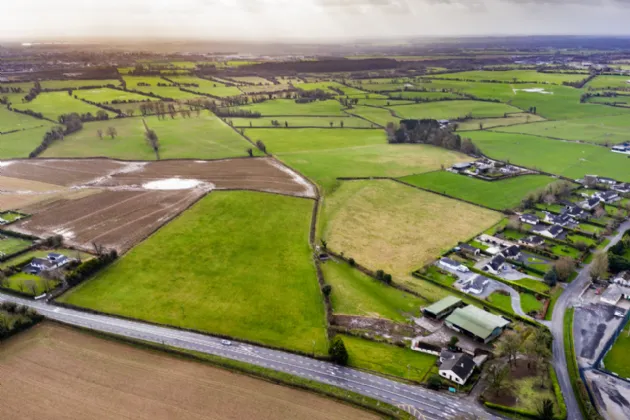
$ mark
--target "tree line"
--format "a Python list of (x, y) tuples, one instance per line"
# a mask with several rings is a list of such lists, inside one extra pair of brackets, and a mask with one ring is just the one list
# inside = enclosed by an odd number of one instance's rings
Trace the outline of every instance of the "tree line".
[(468, 138), (463, 138), (454, 132), (450, 128), (441, 126), (437, 120), (431, 119), (424, 119), (422, 120), (402, 120), (397, 130), (393, 122), (388, 123), (386, 127), (387, 139), (388, 143), (393, 144), (411, 143), (424, 144), (429, 144), (451, 150), (455, 150), (470, 155), (481, 155), (479, 148)]

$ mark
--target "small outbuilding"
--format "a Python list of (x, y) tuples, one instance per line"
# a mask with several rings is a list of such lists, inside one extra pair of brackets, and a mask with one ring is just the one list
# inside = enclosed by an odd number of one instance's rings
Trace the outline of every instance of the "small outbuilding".
[(423, 309), (423, 314), (430, 318), (437, 319), (441, 319), (447, 316), (452, 313), (455, 309), (459, 308), (464, 305), (461, 299), (451, 295)]

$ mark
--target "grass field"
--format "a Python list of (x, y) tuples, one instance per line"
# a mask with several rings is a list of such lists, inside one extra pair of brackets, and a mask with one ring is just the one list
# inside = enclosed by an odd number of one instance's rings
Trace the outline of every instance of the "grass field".
[[(14, 130), (21, 130), (30, 129), (42, 126), (51, 126), (50, 122), (26, 115), (10, 111), (4, 107), (0, 107), (0, 133), (13, 131)], [(0, 137), (0, 149), (3, 145), (4, 141), (1, 140), (5, 139)]]
[(139, 83), (150, 85), (147, 87), (156, 87), (160, 84), (169, 85), (171, 86), (174, 85), (161, 77), (157, 76), (126, 76), (126, 75), (122, 77), (128, 89), (146, 88), (147, 86), (138, 86)]
[(152, 93), (163, 98), (168, 98), (176, 100), (186, 100), (204, 98), (203, 96), (183, 91), (177, 86), (169, 86), (165, 87), (159, 86), (152, 86), (147, 87), (139, 86), (132, 89), (147, 94)]
[(586, 75), (578, 74), (546, 73), (542, 73), (532, 70), (508, 70), (506, 71), (476, 71), (460, 72), (448, 74), (443, 74), (432, 76), (436, 78), (469, 80), (476, 81), (483, 81), (522, 82), (561, 84), (566, 81), (571, 82), (580, 81), (587, 77)]
[[(457, 123), (458, 127), (457, 129), (462, 131), (471, 130), (488, 129), (498, 127), (510, 126), (518, 124), (526, 124), (541, 121), (545, 119), (537, 115), (522, 113), (517, 114), (510, 114), (506, 117), (485, 118), (468, 120)], [(502, 130), (500, 127), (498, 131)]]
[(630, 89), (630, 76), (599, 75), (590, 81), (586, 86), (587, 88), (598, 89), (609, 89), (613, 90), (618, 89)]
[(55, 253), (59, 253), (64, 255), (70, 258), (75, 258), (80, 259), (84, 261), (93, 257), (93, 256), (87, 253), (73, 250), (58, 248), (60, 249), (42, 250), (35, 250), (27, 252), (9, 260), (0, 263), (0, 269), (6, 268), (10, 266), (14, 266), (19, 265), (31, 260), (33, 258), (43, 258), (47, 256), (51, 252)]
[(520, 109), (505, 104), (489, 102), (464, 100), (456, 101), (445, 101), (424, 103), (408, 105), (393, 106), (389, 108), (399, 115), (404, 118), (423, 119), (429, 118), (434, 119), (450, 119), (463, 118), (470, 114), (474, 118), (500, 117), (507, 113), (521, 113)]
[(490, 296), (488, 296), (486, 300), (493, 304), (493, 305), (498, 307), (509, 313), (514, 313), (511, 301), (511, 296), (502, 294), (497, 292), (493, 292)]
[(522, 310), (526, 313), (533, 311), (539, 311), (543, 308), (543, 303), (537, 300), (533, 295), (526, 293), (520, 293), (521, 304)]
[(261, 84), (272, 84), (272, 82), (264, 78), (256, 76), (243, 76), (241, 77), (230, 77), (230, 79), (236, 81), (234, 82), (240, 83)]
[[(230, 157), (247, 156), (246, 149), (253, 146), (209, 111), (203, 111), (200, 117), (193, 116), (187, 120), (179, 116), (175, 119), (168, 118), (161, 120), (154, 116), (144, 118), (148, 126), (155, 131), (159, 138), (161, 158), (187, 158), (214, 159)], [(79, 157), (102, 156), (124, 159), (140, 159), (151, 160), (155, 159), (155, 154), (147, 144), (145, 138), (145, 129), (141, 118), (125, 118), (108, 121), (86, 123), (82, 130), (65, 138), (63, 142), (56, 142), (43, 153), (42, 157)], [(97, 134), (97, 130), (101, 129), (105, 134), (110, 126), (116, 127), (118, 135), (113, 139), (105, 135), (101, 140)]]
[(339, 314), (385, 318), (398, 322), (407, 322), (410, 316), (420, 316), (420, 308), (426, 304), (424, 300), (396, 289), (370, 277), (342, 262), (331, 261), (321, 266), (327, 283), (331, 284), (333, 289), (330, 296), (334, 313)]
[(548, 293), (550, 289), (548, 285), (541, 281), (539, 281), (531, 279), (521, 279), (523, 280), (518, 280), (513, 282), (529, 288), (536, 291), (544, 293)]
[(401, 119), (400, 117), (395, 117), (389, 109), (378, 108), (365, 106), (357, 106), (353, 108), (346, 111), (349, 113), (360, 116), (368, 120), (385, 127), (389, 122), (393, 122), (397, 125)]
[(56, 281), (51, 281), (35, 275), (20, 272), (8, 277), (8, 288), (17, 291), (34, 296), (38, 296), (55, 287), (60, 282)]
[(350, 336), (343, 336), (343, 340), (349, 355), (349, 365), (357, 368), (370, 370), (384, 374), (403, 378), (414, 381), (421, 382), (434, 364), (436, 360), (436, 356), (418, 352), (408, 349), (382, 343), (378, 343)]
[(529, 124), (519, 125), (497, 129), (496, 131), (527, 134), (562, 139), (583, 141), (597, 143), (619, 143), (628, 140), (628, 130), (630, 130), (630, 117), (623, 115), (621, 116), (612, 116), (593, 118), (586, 118), (573, 120), (540, 122), (535, 124)]
[(404, 99), (408, 99), (412, 100), (417, 98), (422, 99), (428, 100), (453, 99), (457, 99), (462, 97), (458, 95), (450, 92), (433, 91), (423, 92), (405, 92), (392, 93), (392, 96), (397, 97), (401, 97)]
[(147, 101), (155, 101), (157, 99), (135, 93), (122, 91), (121, 90), (106, 88), (98, 88), (100, 89), (78, 90), (73, 92), (73, 95), (81, 99), (83, 99), (98, 103), (109, 103), (115, 100), (120, 101), (132, 101), (136, 102)]
[(0, 256), (12, 254), (28, 247), (31, 245), (31, 241), (26, 240), (18, 238), (7, 236), (0, 234)]
[(334, 128), (339, 128), (343, 122), (343, 128), (377, 128), (374, 124), (357, 117), (346, 116), (329, 118), (325, 117), (290, 117), (274, 118), (227, 118), (226, 120), (232, 122), (234, 127), (243, 128), (247, 128), (251, 127), (258, 128), (273, 128), (272, 121), (280, 121), (281, 128), (285, 128), (285, 123), (288, 123), (288, 128), (301, 127), (316, 127), (329, 128), (332, 121)]
[(626, 156), (610, 152), (607, 148), (594, 145), (564, 142), (526, 135), (503, 133), (498, 133), (487, 131), (479, 131), (475, 132), (466, 132), (461, 136), (470, 137), (485, 155), (493, 158), (510, 161), (530, 168), (539, 168), (547, 172), (564, 176), (574, 179), (580, 178), (587, 174), (596, 174), (613, 178), (623, 181), (630, 181), (630, 174), (627, 170), (629, 160)]
[(330, 192), (338, 185), (337, 177), (358, 177), (381, 176), (396, 177), (439, 169), (441, 165), (451, 165), (455, 163), (470, 160), (466, 155), (427, 145), (399, 145), (387, 144), (383, 130), (321, 129), (292, 129), (288, 130), (274, 129), (246, 129), (245, 133), (254, 141), (261, 139), (269, 150), (290, 166), (294, 167), (320, 185), (325, 191)]
[(367, 105), (381, 107), (386, 107), (400, 105), (406, 105), (413, 104), (416, 102), (408, 100), (386, 99), (377, 99), (369, 98), (367, 99), (358, 97), (358, 105)]
[(500, 181), (489, 182), (444, 171), (439, 171), (405, 177), (400, 179), (404, 182), (471, 202), (500, 210), (510, 209), (519, 205), (524, 197), (529, 193), (543, 188), (553, 182), (552, 178), (544, 176), (522, 176)]
[(120, 86), (120, 81), (116, 79), (98, 79), (93, 80), (48, 80), (40, 82), (42, 89), (76, 89), (86, 87), (94, 87), (111, 85), (116, 86)]
[(170, 325), (196, 329), (310, 353), (325, 354), (327, 349), (323, 302), (311, 257), (308, 236), (313, 204), (311, 200), (255, 192), (214, 192), (135, 248), (107, 269), (63, 297), (62, 301), (80, 306)]
[(630, 107), (630, 95), (619, 95), (615, 97), (592, 97), (588, 98), (588, 103), (597, 103), (615, 105), (615, 106)]
[(6, 413), (19, 413), (20, 418), (73, 419), (86, 419), (103, 420), (110, 419), (165, 420), (169, 419), (192, 420), (211, 417), (226, 420), (250, 419), (267, 420), (285, 418), (376, 420), (379, 416), (313, 393), (279, 385), (253, 377), (214, 367), (208, 364), (120, 342), (57, 324), (45, 322), (6, 341), (0, 349), (0, 368), (3, 373), (3, 381), (10, 383), (13, 391), (20, 394), (29, 392), (47, 395), (45, 404), (25, 404), (5, 393), (0, 396), (0, 405)]
[(628, 363), (628, 355), (630, 352), (630, 323), (627, 323), (613, 345), (604, 358), (603, 361), (605, 369), (615, 373), (624, 378), (630, 378), (630, 366)]
[(344, 252), (345, 257), (352, 257), (359, 263), (373, 270), (382, 269), (396, 276), (403, 276), (434, 259), (443, 251), (498, 222), (501, 218), (500, 214), (471, 205), (408, 187), (392, 181), (353, 181), (344, 183), (324, 201), (320, 233), (321, 237), (327, 240), (329, 248), (337, 252)]
[(53, 124), (45, 120), (36, 120), (41, 122), (45, 127), (30, 129), (9, 134), (0, 135), (0, 158), (6, 159), (11, 158), (26, 158), (37, 146), (41, 144), (44, 134), (50, 130), (53, 126)]
[(177, 83), (194, 84), (200, 85), (198, 87), (190, 86), (184, 86), (185, 89), (193, 91), (207, 94), (219, 97), (227, 97), (240, 95), (242, 93), (236, 86), (228, 86), (220, 82), (194, 77), (189, 77), (179, 76), (177, 77), (169, 77), (169, 79)]
[(33, 101), (26, 103), (14, 103), (13, 108), (21, 110), (25, 110), (29, 109), (33, 111), (42, 113), (46, 117), (56, 121), (58, 117), (65, 114), (74, 113), (83, 114), (90, 113), (94, 115), (101, 110), (107, 113), (110, 117), (114, 117), (116, 114), (81, 101), (72, 97), (67, 92), (64, 91), (60, 92), (40, 93)]
[(259, 112), (264, 116), (288, 116), (292, 115), (311, 116), (342, 116), (346, 115), (342, 110), (341, 104), (334, 100), (316, 101), (303, 104), (298, 104), (293, 100), (279, 99), (265, 101), (261, 103), (247, 105), (237, 108), (255, 112)]

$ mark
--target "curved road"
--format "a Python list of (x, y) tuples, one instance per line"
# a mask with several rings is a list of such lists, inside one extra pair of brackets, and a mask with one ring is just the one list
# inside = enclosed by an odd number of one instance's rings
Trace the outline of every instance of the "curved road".
[(290, 353), (234, 342), (230, 345), (223, 345), (221, 339), (205, 335), (152, 325), (137, 321), (132, 321), (58, 307), (44, 302), (24, 299), (0, 293), (0, 301), (10, 301), (33, 308), (46, 317), (60, 322), (126, 337), (219, 356), (248, 363), (346, 389), (405, 409), (421, 419), (436, 420), (458, 416), (464, 418), (472, 416), (482, 419), (494, 419), (498, 418), (484, 411), (482, 407), (463, 399), (431, 391), (421, 387), (404, 384), (375, 375)]
[[(574, 302), (590, 281), (590, 264), (583, 267), (579, 272), (577, 277), (570, 283), (567, 286), (556, 302), (552, 316), (551, 331), (554, 338), (553, 343), (553, 363), (556, 370), (562, 392), (564, 396), (567, 407), (568, 419), (574, 420), (579, 420), (583, 418), (571, 385), (567, 369), (567, 361), (564, 349), (564, 336), (563, 331), (564, 325), (563, 321), (565, 312)], [(630, 229), (630, 221), (626, 221), (620, 225), (617, 234), (610, 238), (610, 244), (605, 247), (602, 251), (606, 251), (620, 240), (625, 232)]]

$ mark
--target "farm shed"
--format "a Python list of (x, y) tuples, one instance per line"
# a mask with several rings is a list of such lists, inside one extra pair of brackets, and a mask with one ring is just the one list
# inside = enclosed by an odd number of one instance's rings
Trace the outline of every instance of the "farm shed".
[(445, 323), (448, 327), (454, 330), (465, 334), (477, 340), (487, 343), (493, 340), (499, 336), (510, 322), (502, 317), (492, 314), (474, 306), (470, 305), (463, 308), (458, 308), (450, 315), (446, 318)]
[(443, 318), (448, 315), (456, 309), (463, 305), (462, 300), (453, 296), (449, 296), (437, 302), (436, 302), (428, 307), (423, 309), (423, 313), (427, 316), (431, 318), (439, 319)]

